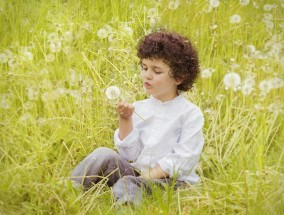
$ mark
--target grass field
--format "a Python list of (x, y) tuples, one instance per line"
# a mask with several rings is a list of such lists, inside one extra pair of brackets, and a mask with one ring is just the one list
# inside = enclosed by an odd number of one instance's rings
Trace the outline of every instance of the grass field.
[(94, 149), (101, 146), (113, 148), (113, 133), (119, 122), (113, 103), (106, 98), (105, 90), (110, 86), (118, 86), (124, 98), (131, 102), (146, 98), (140, 83), (138, 61), (136, 54), (137, 41), (146, 34), (157, 29), (164, 28), (183, 34), (191, 39), (199, 52), (201, 74), (193, 90), (185, 96), (202, 109), (206, 120), (204, 128), (205, 144), (198, 171), (203, 183), (191, 188), (174, 191), (169, 187), (166, 191), (156, 190), (152, 197), (145, 197), (142, 205), (136, 208), (124, 207), (125, 214), (280, 214), (284, 212), (284, 136), (283, 127), (284, 105), (283, 101), (284, 87), (284, 42), (283, 38), (284, 18), (284, 2), (280, 0), (178, 0), (174, 1), (164, 0), (79, 0), (0, 0), (0, 191), (0, 214), (116, 214), (117, 208), (110, 190), (102, 182), (87, 192), (75, 190), (66, 179), (75, 165)]

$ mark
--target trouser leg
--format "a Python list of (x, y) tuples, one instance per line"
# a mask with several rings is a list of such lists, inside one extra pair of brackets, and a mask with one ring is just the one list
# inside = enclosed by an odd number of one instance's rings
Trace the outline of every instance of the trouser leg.
[(95, 150), (90, 154), (82, 161), (75, 167), (71, 174), (71, 179), (81, 184), (85, 187), (89, 187), (93, 184), (97, 183), (103, 179), (101, 178), (107, 178), (107, 182), (108, 186), (113, 186), (117, 181), (119, 179), (125, 175), (136, 175), (135, 171), (130, 165), (127, 160), (120, 155), (114, 151), (106, 147), (102, 147)]
[(130, 203), (137, 204), (141, 203), (142, 199), (143, 192), (147, 192), (146, 193), (151, 195), (152, 193), (152, 189), (155, 187), (161, 188), (163, 189), (165, 185), (173, 185), (175, 189), (179, 187), (186, 186), (186, 182), (178, 181), (174, 182), (173, 179), (152, 179), (154, 180), (146, 179), (141, 177), (137, 177), (129, 175), (130, 176), (125, 176), (117, 181), (117, 183), (113, 186), (112, 190), (113, 194), (117, 200), (117, 202), (122, 204), (125, 203), (129, 202)]

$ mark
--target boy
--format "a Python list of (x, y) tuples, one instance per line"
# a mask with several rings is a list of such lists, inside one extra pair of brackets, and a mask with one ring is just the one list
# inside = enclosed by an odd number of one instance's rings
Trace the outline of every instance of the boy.
[[(77, 166), (72, 173), (72, 180), (76, 181), (85, 187), (89, 187), (100, 181), (102, 177), (108, 177), (107, 185), (111, 187), (114, 195), (119, 203), (137, 203), (141, 201), (143, 188), (151, 193), (151, 183), (159, 185), (171, 182), (176, 178), (175, 187), (184, 183), (195, 184), (198, 179), (195, 169), (204, 144), (204, 140), (202, 130), (204, 122), (203, 114), (198, 107), (186, 100), (180, 92), (187, 91), (191, 88), (199, 73), (199, 66), (197, 52), (187, 39), (174, 32), (162, 31), (151, 33), (140, 40), (138, 47), (138, 56), (141, 62), (141, 78), (145, 89), (150, 98), (130, 104), (125, 101), (119, 102), (116, 108), (119, 115), (119, 127), (114, 134), (114, 141), (119, 153), (104, 147), (96, 149)], [(133, 114), (134, 110), (142, 116), (144, 120)]]

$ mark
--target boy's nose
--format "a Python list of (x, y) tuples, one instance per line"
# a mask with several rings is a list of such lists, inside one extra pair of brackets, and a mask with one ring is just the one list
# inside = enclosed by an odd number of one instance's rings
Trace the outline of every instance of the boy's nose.
[(147, 79), (152, 79), (153, 76), (152, 75), (150, 71), (148, 69), (146, 72), (145, 70), (144, 77)]

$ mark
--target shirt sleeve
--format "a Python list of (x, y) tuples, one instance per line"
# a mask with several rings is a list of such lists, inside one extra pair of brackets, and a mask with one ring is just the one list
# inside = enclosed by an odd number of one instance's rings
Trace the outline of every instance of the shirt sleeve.
[(158, 163), (163, 170), (168, 173), (171, 178), (175, 177), (180, 178), (190, 175), (191, 172), (194, 171), (199, 161), (199, 159), (204, 143), (203, 131), (202, 131), (204, 123), (204, 118), (202, 113), (198, 108), (195, 112), (186, 117), (189, 118), (185, 122), (181, 132), (180, 138), (173, 148), (172, 151), (158, 161)]
[(136, 128), (132, 128), (134, 129), (128, 135), (125, 139), (121, 140), (120, 141), (119, 134), (119, 129), (116, 129), (114, 133), (114, 141), (115, 145), (117, 148), (119, 153), (125, 158), (130, 161), (135, 161), (139, 155), (141, 148), (139, 142), (139, 133), (137, 129)]

